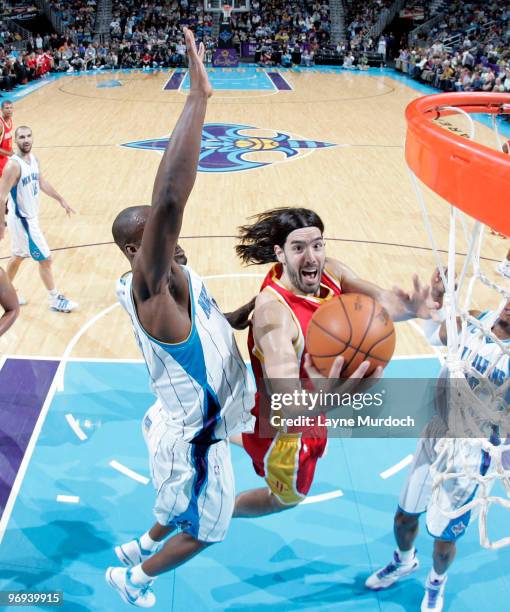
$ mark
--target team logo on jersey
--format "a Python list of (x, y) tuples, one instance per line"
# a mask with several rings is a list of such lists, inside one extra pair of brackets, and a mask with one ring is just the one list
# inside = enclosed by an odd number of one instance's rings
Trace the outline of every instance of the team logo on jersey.
[[(337, 146), (336, 144), (319, 141), (303, 139), (286, 133), (269, 130), (261, 130), (252, 126), (214, 123), (204, 125), (202, 139), (198, 170), (202, 172), (234, 172), (254, 169), (290, 159), (310, 153), (316, 149)], [(169, 141), (168, 137), (130, 142), (122, 145), (128, 147), (160, 151), (164, 151)], [(263, 160), (254, 158), (253, 154), (267, 153), (274, 154), (274, 160), (268, 161), (265, 154)]]

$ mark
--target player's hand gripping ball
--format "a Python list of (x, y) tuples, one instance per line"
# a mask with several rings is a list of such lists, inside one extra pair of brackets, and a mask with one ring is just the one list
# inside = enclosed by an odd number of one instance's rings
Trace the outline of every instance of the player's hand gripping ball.
[(385, 367), (394, 353), (396, 338), (393, 322), (386, 310), (372, 298), (366, 295), (353, 293), (341, 295), (329, 300), (314, 313), (308, 328), (306, 340), (306, 350), (310, 354), (313, 363), (323, 376), (327, 376), (336, 357), (340, 355), (344, 357), (344, 366), (341, 373), (342, 377), (349, 377), (363, 361), (368, 360), (371, 364), (365, 376), (372, 374), (378, 366)]

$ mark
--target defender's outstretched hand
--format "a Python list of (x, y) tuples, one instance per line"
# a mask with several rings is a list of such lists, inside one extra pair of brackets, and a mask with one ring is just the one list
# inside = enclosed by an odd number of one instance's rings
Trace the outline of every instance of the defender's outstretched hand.
[(203, 61), (205, 48), (202, 41), (197, 49), (195, 38), (193, 32), (185, 26), (183, 29), (186, 44), (188, 59), (188, 66), (191, 84), (190, 89), (191, 92), (199, 92), (204, 94), (209, 98), (213, 92)]

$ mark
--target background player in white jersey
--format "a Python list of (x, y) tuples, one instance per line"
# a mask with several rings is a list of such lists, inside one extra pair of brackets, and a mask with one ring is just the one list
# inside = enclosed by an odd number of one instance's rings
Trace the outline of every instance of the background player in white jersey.
[(20, 126), (15, 130), (16, 154), (11, 156), (0, 179), (0, 222), (5, 210), (5, 204), (8, 200), (8, 211), (7, 222), (11, 240), (12, 254), (7, 266), (7, 274), (12, 282), (24, 258), (31, 257), (38, 262), (40, 276), (48, 292), (50, 309), (60, 312), (70, 312), (76, 309), (78, 304), (68, 299), (56, 289), (52, 268), (52, 260), (49, 247), (39, 226), (38, 215), (40, 205), (39, 194), (41, 190), (53, 199), (57, 200), (69, 216), (74, 211), (64, 199), (42, 175), (36, 157), (31, 153), (33, 142), (32, 129), (26, 126)]
[[(114, 221), (112, 231), (116, 243), (131, 263), (132, 272), (123, 276), (118, 286), (119, 299), (131, 318), (136, 339), (145, 359), (157, 401), (143, 419), (143, 433), (148, 447), (152, 477), (157, 493), (154, 511), (157, 521), (150, 530), (139, 538), (116, 548), (116, 553), (127, 568), (109, 567), (105, 577), (126, 602), (142, 607), (151, 607), (156, 601), (150, 585), (155, 577), (179, 566), (211, 544), (224, 539), (232, 514), (235, 493), (228, 438), (234, 434), (254, 429), (251, 411), (254, 398), (253, 384), (236, 345), (232, 329), (198, 276), (190, 268), (176, 264), (174, 257), (186, 203), (195, 182), (207, 101), (212, 91), (203, 63), (204, 46), (197, 52), (193, 34), (185, 27), (191, 86), (184, 108), (175, 126), (155, 179), (151, 206), (130, 207), (121, 212)], [(173, 530), (178, 528), (182, 531), (169, 539), (160, 550), (161, 541)]]
[[(443, 608), (447, 569), (454, 560), (456, 552), (456, 540), (464, 534), (473, 516), (470, 511), (455, 519), (449, 520), (430, 500), (432, 492), (432, 482), (430, 467), (437, 457), (436, 446), (438, 439), (433, 437), (424, 437), (419, 440), (405, 486), (401, 492), (398, 509), (394, 518), (394, 532), (397, 546), (391, 562), (370, 576), (365, 583), (368, 588), (378, 590), (386, 588), (418, 569), (419, 563), (414, 546), (418, 531), (420, 514), (426, 512), (427, 531), (434, 537), (433, 566), (426, 580), (425, 591), (421, 607), (422, 611), (439, 611)], [(495, 343), (483, 337), (473, 325), (468, 326), (469, 333), (463, 351), (463, 359), (468, 359), (472, 367), (483, 374), (489, 367), (494, 366), (488, 379), (497, 386), (501, 385), (510, 374), (510, 362)], [(490, 469), (490, 457), (481, 448), (480, 441), (473, 438), (469, 457), (457, 455), (453, 468), (461, 474), (452, 481), (447, 490), (441, 492), (446, 506), (457, 509), (471, 501), (477, 492), (477, 483), (461, 475), (466, 462), (483, 476)], [(471, 311), (470, 314), (488, 324), (496, 337), (503, 342), (510, 344), (510, 299), (499, 315), (493, 311)], [(430, 342), (437, 345), (447, 343), (446, 324), (430, 320), (425, 323), (426, 334)], [(435, 301), (442, 305), (445, 289), (437, 269), (431, 280), (432, 296)], [(500, 441), (491, 439), (495, 444)]]

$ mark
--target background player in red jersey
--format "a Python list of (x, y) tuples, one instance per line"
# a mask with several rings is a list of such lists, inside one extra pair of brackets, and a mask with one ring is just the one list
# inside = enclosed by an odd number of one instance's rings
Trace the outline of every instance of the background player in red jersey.
[(2, 176), (3, 170), (9, 159), (13, 154), (12, 138), (12, 129), (13, 125), (12, 121), (13, 109), (13, 103), (9, 100), (3, 100), (1, 105), (0, 126), (0, 176)]
[[(316, 425), (299, 431), (277, 431), (273, 437), (260, 436), (262, 420), (260, 415), (261, 399), (268, 384), (270, 393), (285, 392), (300, 379), (318, 375), (305, 352), (305, 338), (310, 319), (320, 305), (341, 292), (362, 293), (372, 297), (384, 306), (394, 321), (401, 321), (416, 317), (429, 318), (437, 306), (429, 297), (429, 287), (422, 287), (416, 275), (412, 293), (407, 293), (399, 289), (387, 290), (360, 278), (342, 262), (326, 257), (323, 234), (324, 226), (319, 216), (311, 210), (299, 208), (280, 208), (257, 215), (254, 223), (240, 228), (240, 243), (235, 250), (245, 263), (259, 264), (276, 262), (265, 278), (256, 300), (248, 346), (258, 389), (253, 413), (257, 419), (254, 434), (243, 434), (243, 446), (251, 457), (256, 473), (265, 478), (267, 486), (241, 493), (237, 497), (234, 512), (235, 517), (263, 516), (292, 507), (304, 500), (312, 484), (317, 461), (324, 452), (327, 441), (327, 429)], [(362, 379), (370, 365), (365, 360), (350, 379)], [(344, 361), (340, 356), (333, 366), (329, 377), (337, 379)], [(286, 417), (302, 413), (302, 407), (291, 406), (283, 409)], [(354, 380), (345, 381), (351, 393)], [(378, 367), (374, 377), (381, 377), (382, 370)], [(341, 390), (347, 392), (345, 385)]]

